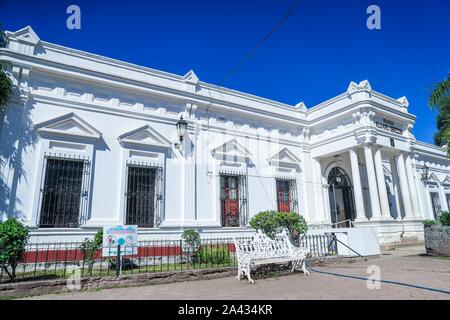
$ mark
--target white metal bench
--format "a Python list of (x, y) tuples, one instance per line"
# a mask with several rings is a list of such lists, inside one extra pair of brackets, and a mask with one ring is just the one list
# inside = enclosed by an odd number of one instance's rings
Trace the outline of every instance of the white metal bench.
[(238, 265), (238, 274), (236, 278), (240, 280), (242, 275), (247, 276), (249, 282), (254, 283), (251, 277), (250, 272), (251, 266), (266, 264), (277, 263), (292, 262), (292, 273), (300, 264), (304, 274), (309, 274), (309, 272), (306, 268), (305, 263), (306, 258), (309, 253), (308, 249), (294, 246), (290, 241), (286, 229), (276, 235), (274, 239), (271, 239), (260, 230), (258, 230), (252, 240), (244, 240), (234, 239), (234, 243), (236, 248), (236, 252)]

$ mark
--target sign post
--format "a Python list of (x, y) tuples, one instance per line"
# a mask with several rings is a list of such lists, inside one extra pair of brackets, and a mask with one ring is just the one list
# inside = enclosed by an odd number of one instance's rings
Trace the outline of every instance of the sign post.
[(117, 225), (115, 226), (105, 226), (103, 230), (103, 243), (102, 256), (110, 258), (115, 256), (116, 260), (116, 275), (119, 276), (121, 275), (122, 266), (123, 262), (123, 256), (137, 255), (138, 248), (137, 225)]

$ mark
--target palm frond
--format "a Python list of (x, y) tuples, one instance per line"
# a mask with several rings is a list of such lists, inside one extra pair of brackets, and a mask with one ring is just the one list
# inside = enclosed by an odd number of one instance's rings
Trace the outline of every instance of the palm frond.
[(450, 76), (447, 77), (447, 78), (440, 82), (436, 83), (434, 88), (428, 100), (428, 103), (430, 107), (436, 109), (440, 109), (445, 105), (449, 103), (450, 103)]
[(445, 144), (446, 144), (447, 154), (450, 158), (450, 127), (449, 127), (443, 132), (442, 136), (442, 139)]

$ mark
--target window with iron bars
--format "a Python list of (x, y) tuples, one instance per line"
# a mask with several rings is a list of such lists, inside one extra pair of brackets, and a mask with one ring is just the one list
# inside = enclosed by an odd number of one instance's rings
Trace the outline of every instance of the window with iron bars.
[(430, 192), (431, 201), (432, 203), (432, 207), (434, 215), (434, 218), (437, 219), (440, 217), (442, 211), (439, 194), (436, 192)]
[(221, 223), (223, 227), (234, 227), (245, 226), (247, 223), (247, 181), (246, 176), (236, 175), (220, 175), (220, 189), (221, 211)]
[(298, 212), (298, 206), (297, 193), (296, 180), (292, 179), (293, 180), (283, 179), (276, 179), (276, 184), (277, 210), (280, 212)]
[(446, 197), (447, 205), (450, 212), (450, 193), (446, 193)]
[(44, 179), (41, 191), (41, 199), (39, 227), (44, 228), (65, 228), (78, 227), (83, 224), (86, 218), (85, 214), (87, 210), (88, 181), (90, 162), (85, 159), (66, 158), (56, 157), (46, 155), (44, 159)]
[(142, 228), (153, 228), (159, 226), (161, 221), (160, 210), (160, 202), (162, 198), (161, 192), (162, 176), (162, 168), (160, 167), (131, 164), (127, 164), (127, 189), (125, 194), (126, 204), (126, 219), (125, 223), (131, 225), (136, 225)]

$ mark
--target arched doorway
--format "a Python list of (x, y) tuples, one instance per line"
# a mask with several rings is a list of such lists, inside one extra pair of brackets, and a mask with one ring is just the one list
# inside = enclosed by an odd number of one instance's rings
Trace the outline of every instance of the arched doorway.
[(351, 227), (350, 219), (352, 222), (355, 218), (355, 210), (353, 188), (350, 179), (343, 169), (339, 167), (334, 167), (330, 172), (328, 176), (329, 193), (331, 216), (331, 222), (333, 223), (333, 227)]

